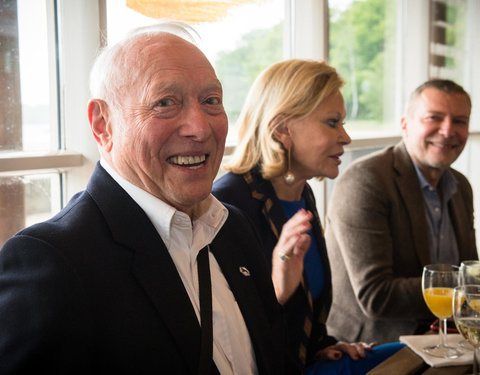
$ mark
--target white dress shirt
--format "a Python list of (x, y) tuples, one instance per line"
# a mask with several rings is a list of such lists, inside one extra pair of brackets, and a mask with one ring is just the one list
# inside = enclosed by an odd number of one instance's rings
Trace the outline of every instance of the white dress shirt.
[[(200, 323), (200, 311), (196, 257), (203, 247), (210, 244), (227, 219), (228, 211), (218, 200), (211, 195), (199, 204), (194, 213), (193, 223), (187, 214), (177, 210), (154, 196), (127, 181), (112, 169), (102, 158), (101, 165), (144, 211), (158, 232), (166, 246), (182, 280)], [(209, 253), (210, 268), (212, 284), (213, 336), (213, 359), (221, 375), (245, 375), (258, 374), (253, 348), (248, 331), (237, 303), (224, 276), (213, 254)]]

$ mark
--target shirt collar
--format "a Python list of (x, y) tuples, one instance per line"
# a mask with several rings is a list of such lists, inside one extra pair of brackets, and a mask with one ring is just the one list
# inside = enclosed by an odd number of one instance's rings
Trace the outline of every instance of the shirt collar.
[(151, 194), (128, 181), (120, 175), (110, 166), (106, 160), (102, 158), (99, 162), (102, 166), (112, 177), (130, 196), (142, 209), (150, 220), (161, 237), (167, 248), (170, 248), (171, 234), (172, 227), (175, 225), (185, 225), (188, 221), (192, 227), (194, 238), (196, 233), (202, 232), (205, 238), (200, 248), (211, 242), (224, 224), (228, 216), (228, 210), (211, 194), (198, 205), (194, 211), (194, 218), (192, 222), (187, 214), (178, 210)]
[[(443, 195), (445, 202), (449, 200), (451, 197), (457, 190), (458, 181), (453, 174), (449, 168), (443, 174), (439, 182), (439, 188)], [(422, 173), (416, 163), (412, 161), (417, 175), (422, 189), (427, 189), (431, 191), (435, 190), (424, 177)]]

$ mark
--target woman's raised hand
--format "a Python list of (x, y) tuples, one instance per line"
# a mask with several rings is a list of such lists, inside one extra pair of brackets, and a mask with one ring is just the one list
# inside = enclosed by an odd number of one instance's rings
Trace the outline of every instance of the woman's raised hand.
[(297, 288), (302, 278), (304, 257), (309, 248), (311, 240), (310, 236), (307, 232), (312, 228), (310, 222), (313, 217), (312, 213), (303, 209), (301, 209), (285, 223), (283, 227), (278, 241), (272, 255), (272, 278), (278, 302), (283, 305), (291, 296)]

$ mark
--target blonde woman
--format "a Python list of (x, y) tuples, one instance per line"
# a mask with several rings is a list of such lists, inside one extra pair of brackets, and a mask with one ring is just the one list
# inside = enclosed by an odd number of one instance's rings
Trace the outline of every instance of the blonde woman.
[[(397, 343), (376, 347), (372, 344), (339, 342), (327, 334), (325, 323), (331, 304), (331, 277), (321, 223), (316, 209), (314, 196), (307, 180), (314, 178), (337, 178), (344, 148), (351, 140), (344, 128), (345, 108), (341, 89), (344, 83), (334, 68), (323, 62), (294, 59), (274, 64), (261, 73), (251, 88), (237, 123), (238, 131), (238, 144), (233, 155), (224, 167), (229, 172), (214, 183), (213, 194), (222, 201), (237, 206), (245, 212), (256, 228), (266, 257), (273, 269), (285, 266), (285, 262), (294, 262), (283, 268), (301, 274), (301, 282), (295, 285), (294, 294), (287, 300), (278, 300), (284, 307), (287, 322), (291, 355), (295, 357), (299, 371), (309, 374), (363, 374), (403, 346)], [(304, 259), (296, 255), (297, 240), (305, 241), (306, 236), (310, 242), (310, 247)], [(274, 277), (273, 282), (277, 292), (286, 285), (283, 279)]]

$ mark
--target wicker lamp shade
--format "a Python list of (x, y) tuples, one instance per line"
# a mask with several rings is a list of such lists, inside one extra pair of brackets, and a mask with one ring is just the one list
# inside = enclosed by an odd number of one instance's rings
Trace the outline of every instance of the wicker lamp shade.
[(259, 2), (259, 0), (127, 0), (126, 5), (133, 10), (146, 16), (153, 18), (166, 18), (193, 24), (198, 23), (219, 21), (227, 15), (229, 9), (236, 6), (248, 3)]

